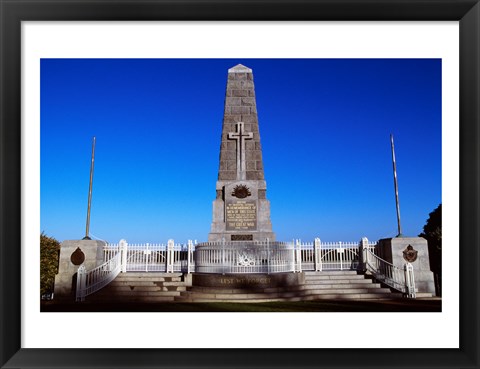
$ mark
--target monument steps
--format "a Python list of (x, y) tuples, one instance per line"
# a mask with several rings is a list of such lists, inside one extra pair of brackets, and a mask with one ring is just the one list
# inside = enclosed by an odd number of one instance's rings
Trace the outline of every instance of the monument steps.
[[(111, 302), (147, 302), (152, 303), (159, 302), (219, 302), (246, 303), (265, 302), (327, 300), (391, 299), (403, 297), (401, 293), (396, 293), (376, 282), (370, 277), (359, 274), (355, 271), (325, 271), (323, 272), (305, 272), (305, 284), (285, 287), (257, 287), (251, 286), (243, 288), (193, 286), (179, 273), (122, 273), (105, 288), (88, 297), (88, 301)], [(420, 293), (417, 297), (431, 297), (431, 294)]]
[(361, 275), (356, 278), (355, 279), (350, 277), (342, 279), (338, 278), (332, 279), (311, 279), (307, 277), (306, 278), (306, 284), (326, 285), (333, 284), (367, 284), (372, 283), (371, 280), (363, 278)]
[(89, 303), (116, 303), (118, 304), (134, 302), (150, 303), (173, 302), (177, 296), (151, 295), (137, 294), (138, 295), (133, 294), (123, 295), (115, 295), (114, 297), (110, 296), (106, 297), (96, 297), (89, 299)]
[(135, 272), (129, 273), (120, 273), (117, 278), (104, 288), (88, 297), (88, 301), (107, 302), (173, 302), (175, 297), (179, 297), (182, 292), (185, 292), (189, 284), (183, 280), (183, 273)]
[[(293, 286), (286, 288), (279, 287), (261, 288), (252, 288), (248, 290), (257, 293), (271, 294), (285, 292), (287, 291), (298, 294), (300, 292), (305, 294), (310, 293), (327, 293), (338, 290), (343, 292), (351, 290), (356, 291), (363, 290), (370, 291), (375, 289), (376, 290), (380, 288), (380, 284), (367, 281), (369, 283), (361, 283), (357, 284), (349, 283), (329, 285), (307, 285)], [(192, 293), (225, 294), (223, 293), (234, 294), (244, 294), (246, 290), (239, 288), (204, 287), (195, 286), (186, 289)], [(387, 289), (381, 289), (382, 293), (390, 291)]]
[(359, 300), (363, 299), (367, 300), (390, 300), (396, 298), (401, 298), (403, 294), (395, 293), (390, 295), (384, 294), (385, 295), (377, 294), (359, 294), (351, 295), (353, 294), (345, 295), (339, 294), (317, 295), (310, 295), (298, 297), (276, 297), (260, 298), (238, 299), (227, 299), (217, 298), (213, 299), (209, 298), (194, 298), (194, 299), (182, 296), (173, 298), (175, 302), (183, 302), (206, 303), (216, 302), (239, 303), (251, 303), (274, 302), (295, 302), (319, 300)]
[[(328, 273), (328, 276), (337, 275), (358, 275), (358, 272), (355, 270), (325, 270), (321, 272), (324, 273)], [(317, 271), (303, 271), (303, 273), (307, 276), (319, 276), (319, 272)]]
[[(418, 292), (418, 288), (415, 289), (416, 293), (416, 298), (430, 298), (435, 297), (435, 295), (429, 292)], [(370, 280), (374, 282), (376, 281), (374, 277), (374, 276), (369, 273), (366, 273), (365, 275), (365, 279), (368, 280)], [(382, 283), (380, 283), (381, 286), (388, 289), (389, 287), (389, 286)]]
[(314, 287), (317, 288), (348, 288), (348, 286), (353, 286), (361, 288), (378, 287), (381, 285), (379, 283), (375, 283), (371, 281), (365, 280), (335, 280), (328, 283), (321, 282), (323, 283), (313, 282), (309, 281), (303, 286), (305, 289)]
[[(127, 274), (135, 275), (133, 278), (136, 280), (146, 282), (182, 282), (182, 278), (181, 277), (163, 278), (159, 278), (155, 277), (153, 272), (151, 273), (147, 273), (151, 275), (147, 277), (143, 276), (140, 276), (136, 275), (138, 273), (126, 273)], [(125, 273), (120, 274), (117, 278), (121, 276)], [(124, 280), (128, 280), (130, 279), (126, 279)]]
[[(305, 284), (310, 289), (315, 292), (312, 294), (318, 298), (347, 299), (375, 299), (398, 298), (403, 295), (398, 292), (394, 292), (389, 288), (385, 287), (373, 280), (370, 276), (366, 276), (355, 271), (326, 271), (322, 272), (305, 272)], [(331, 289), (322, 289), (324, 283), (330, 283)]]
[(131, 293), (148, 292), (156, 292), (160, 291), (163, 292), (186, 291), (186, 286), (167, 286), (169, 287), (161, 286), (144, 286), (130, 285), (128, 286), (111, 286), (110, 289), (111, 292), (120, 293), (128, 293), (133, 292)]
[(300, 290), (281, 292), (256, 292), (230, 293), (224, 291), (220, 293), (217, 291), (216, 293), (200, 292), (190, 292), (188, 297), (194, 300), (198, 298), (204, 299), (227, 300), (239, 300), (250, 299), (269, 298), (273, 299), (278, 298), (287, 298), (313, 296), (319, 296), (323, 295), (330, 296), (342, 296), (350, 295), (356, 298), (361, 295), (368, 295), (371, 297), (378, 297), (379, 294), (391, 294), (390, 290), (386, 289), (380, 289), (373, 291), (366, 289), (335, 289), (331, 290)]
[(181, 292), (180, 296), (174, 298), (175, 301), (192, 302), (253, 302), (286, 301), (325, 300), (379, 299), (389, 299), (402, 297), (402, 293), (394, 293), (388, 288), (383, 287), (379, 284), (361, 274), (359, 274), (355, 271), (325, 271), (323, 272), (305, 272), (305, 283), (301, 285), (282, 287), (276, 287), (256, 288), (252, 286), (244, 288), (195, 286), (187, 287), (187, 291)]
[[(158, 287), (181, 287), (185, 288), (188, 284), (182, 281), (178, 282), (170, 282), (154, 281), (156, 280), (150, 281), (145, 281), (141, 280), (139, 281), (135, 281), (134, 287), (138, 288), (145, 287), (153, 287), (151, 288)], [(119, 289), (126, 287), (127, 288), (132, 286), (132, 281), (120, 281), (118, 282), (113, 285)]]
[[(324, 286), (310, 286), (310, 288), (299, 288), (298, 290), (306, 293), (325, 294), (332, 293), (332, 291), (338, 291), (339, 293), (362, 292), (376, 292), (381, 293), (390, 292), (390, 290), (385, 288), (381, 288), (380, 286), (370, 285), (364, 286), (366, 285), (358, 285), (360, 286), (350, 285), (340, 285), (338, 286), (332, 286), (329, 288), (324, 288)], [(306, 287), (305, 285), (301, 287)]]
[[(436, 297), (431, 293), (427, 293), (423, 292), (423, 293), (416, 292), (416, 298), (429, 298)], [(418, 289), (417, 290), (418, 292)]]
[[(309, 282), (326, 281), (326, 283), (330, 282), (333, 280), (363, 280), (365, 276), (361, 275), (354, 275), (349, 274), (345, 275), (331, 275), (333, 276), (325, 275), (306, 275), (306, 279), (307, 278)], [(317, 272), (320, 273), (330, 273), (328, 272)]]
[(113, 296), (110, 297), (125, 296), (133, 296), (137, 297), (144, 296), (154, 296), (152, 297), (159, 296), (166, 297), (179, 296), (181, 292), (182, 291), (138, 291), (134, 290), (130, 291), (115, 291)]

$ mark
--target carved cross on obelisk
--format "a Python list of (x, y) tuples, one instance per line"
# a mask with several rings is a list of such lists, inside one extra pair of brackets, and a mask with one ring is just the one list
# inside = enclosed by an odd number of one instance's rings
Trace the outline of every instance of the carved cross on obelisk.
[(236, 149), (237, 157), (237, 179), (242, 180), (246, 180), (246, 171), (245, 144), (245, 140), (249, 140), (253, 139), (253, 132), (244, 133), (244, 122), (237, 122), (236, 125), (237, 132), (228, 132), (228, 139), (232, 139), (237, 141), (237, 151)]

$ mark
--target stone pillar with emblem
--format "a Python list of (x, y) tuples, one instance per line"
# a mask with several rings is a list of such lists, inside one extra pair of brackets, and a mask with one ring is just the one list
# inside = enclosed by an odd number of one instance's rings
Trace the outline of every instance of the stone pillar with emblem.
[(54, 300), (75, 300), (76, 278), (79, 267), (84, 265), (87, 271), (95, 268), (103, 263), (105, 242), (96, 240), (82, 240), (67, 240), (62, 242), (60, 246), (59, 267), (55, 279)]
[(397, 267), (403, 270), (406, 263), (410, 263), (413, 267), (416, 288), (419, 293), (430, 293), (435, 296), (435, 288), (433, 272), (430, 269), (428, 246), (427, 240), (421, 237), (395, 237), (393, 238), (381, 239), (378, 244), (383, 259)]
[(263, 163), (253, 78), (253, 74), (251, 69), (240, 64), (228, 70), (228, 74), (220, 152), (220, 160), (218, 178), (216, 185), (216, 198), (213, 203), (213, 219), (208, 239), (212, 242), (225, 241), (275, 241), (270, 218), (270, 203), (266, 197), (266, 182), (264, 176)]

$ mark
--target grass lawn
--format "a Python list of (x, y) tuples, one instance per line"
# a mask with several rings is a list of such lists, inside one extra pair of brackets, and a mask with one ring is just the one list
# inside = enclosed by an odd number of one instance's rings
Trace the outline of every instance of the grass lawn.
[(286, 302), (246, 303), (225, 303), (221, 302), (215, 303), (128, 303), (120, 304), (98, 303), (68, 303), (42, 302), (41, 307), (41, 312), (285, 312), (407, 312), (441, 312), (441, 299), (436, 298), (432, 299), (413, 299), (379, 300), (330, 301), (318, 300), (314, 301)]

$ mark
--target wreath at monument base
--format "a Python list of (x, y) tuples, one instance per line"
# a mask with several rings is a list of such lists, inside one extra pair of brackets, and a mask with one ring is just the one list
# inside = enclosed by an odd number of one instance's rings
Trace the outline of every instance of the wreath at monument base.
[(245, 252), (241, 253), (238, 253), (237, 256), (237, 266), (252, 266), (256, 265), (255, 258), (255, 257)]

